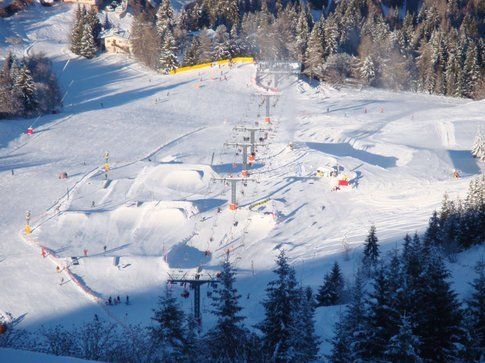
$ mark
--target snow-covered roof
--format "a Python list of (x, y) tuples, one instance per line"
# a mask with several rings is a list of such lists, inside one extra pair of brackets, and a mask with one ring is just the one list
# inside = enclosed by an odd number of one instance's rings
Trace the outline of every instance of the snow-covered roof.
[(114, 36), (123, 38), (128, 39), (130, 39), (130, 32), (127, 30), (122, 29), (118, 28), (112, 28), (101, 32), (100, 36), (101, 38), (105, 38)]

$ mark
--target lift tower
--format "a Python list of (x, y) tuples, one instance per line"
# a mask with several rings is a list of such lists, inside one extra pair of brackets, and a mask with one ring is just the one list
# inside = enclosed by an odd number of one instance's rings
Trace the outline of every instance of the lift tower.
[(236, 186), (238, 182), (246, 183), (248, 182), (257, 181), (254, 179), (243, 177), (244, 178), (232, 177), (227, 177), (225, 178), (214, 178), (211, 180), (215, 181), (219, 181), (230, 184), (231, 186), (231, 197), (229, 206), (230, 210), (236, 210), (237, 208), (237, 203)]
[(268, 128), (249, 127), (247, 126), (237, 126), (233, 128), (235, 129), (233, 130), (238, 131), (249, 132), (250, 136), (249, 137), (249, 142), (251, 145), (251, 155), (254, 155), (256, 150), (255, 151), (256, 141), (256, 132), (268, 132), (272, 130)]
[[(215, 284), (219, 282), (217, 275), (213, 276), (207, 272), (204, 276), (201, 272), (201, 268), (199, 268), (196, 273), (192, 276), (190, 275), (190, 271), (186, 271), (180, 270), (178, 275), (168, 274), (169, 277), (167, 281), (174, 284), (179, 283), (183, 286), (187, 285), (194, 290), (194, 317), (200, 326), (201, 323), (200, 296), (200, 289), (202, 285), (207, 284)], [(189, 295), (187, 291), (187, 296), (183, 297), (188, 297)]]
[[(242, 149), (242, 176), (247, 177), (248, 175), (248, 150), (250, 147), (252, 151), (256, 146), (264, 146), (264, 144), (256, 143), (243, 143), (233, 142), (229, 142), (224, 144), (224, 146), (230, 146), (241, 147)], [(250, 156), (249, 157), (249, 162), (250, 164), (254, 163), (255, 159), (255, 152), (251, 152)]]

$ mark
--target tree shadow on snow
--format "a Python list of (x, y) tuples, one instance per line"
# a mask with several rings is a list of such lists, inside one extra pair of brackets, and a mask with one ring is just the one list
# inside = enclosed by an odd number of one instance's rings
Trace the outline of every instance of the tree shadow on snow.
[(396, 166), (397, 158), (395, 157), (389, 157), (371, 153), (363, 150), (354, 149), (350, 144), (346, 143), (323, 143), (307, 142), (306, 144), (309, 148), (328, 154), (339, 157), (350, 157), (361, 160), (363, 162), (373, 165), (379, 166), (383, 168), (390, 168)]
[(209, 262), (212, 256), (206, 254), (205, 251), (200, 251), (199, 249), (189, 246), (185, 244), (179, 244), (172, 247), (172, 248), (167, 255), (167, 262), (171, 268), (193, 268)]
[(462, 173), (472, 175), (479, 174), (481, 171), (476, 159), (473, 156), (469, 150), (448, 150), (448, 153), (451, 160), (454, 168), (462, 172)]

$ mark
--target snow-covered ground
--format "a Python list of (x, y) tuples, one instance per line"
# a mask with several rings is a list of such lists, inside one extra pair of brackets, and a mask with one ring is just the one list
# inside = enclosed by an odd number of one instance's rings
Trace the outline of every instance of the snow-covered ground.
[[(423, 230), (432, 211), (439, 207), (444, 192), (453, 197), (465, 194), (469, 181), (485, 169), (469, 152), (480, 123), (484, 127), (485, 103), (419, 94), (315, 87), (293, 78), (284, 81), (272, 111), (272, 125), (264, 126), (261, 90), (254, 85), (255, 65), (216, 68), (172, 76), (160, 76), (125, 57), (105, 54), (91, 60), (75, 58), (69, 51), (67, 42), (73, 7), (62, 3), (50, 8), (36, 6), (11, 18), (0, 20), (0, 55), (6, 55), (7, 44), (1, 40), (9, 35), (23, 39), (15, 50), (19, 55), (42, 51), (52, 58), (65, 94), (63, 113), (29, 120), (1, 120), (0, 129), (0, 310), (23, 316), (22, 327), (33, 330), (43, 324), (70, 323), (88, 320), (95, 311), (122, 324), (137, 322), (148, 324), (157, 296), (161, 293), (168, 274), (202, 265), (209, 272), (217, 269), (227, 252), (239, 271), (239, 286), (250, 325), (262, 317), (261, 301), (279, 248), (286, 248), (303, 284), (316, 287), (335, 260), (341, 263), (348, 279), (357, 268), (359, 249), (371, 224), (375, 224), (385, 251), (398, 247), (405, 233)], [(240, 175), (241, 156), (223, 142), (242, 141), (243, 133), (232, 130), (235, 125), (268, 127), (266, 146), (259, 147), (247, 186), (238, 185), (238, 211), (228, 210), (229, 187), (212, 178)], [(483, 246), (466, 253), (453, 266), (458, 292), (466, 294), (474, 261), (483, 255)], [(353, 185), (334, 192), (336, 178), (316, 177), (317, 168), (330, 169), (337, 164)], [(327, 339), (340, 307), (318, 310), (317, 329)], [(32, 211), (33, 234), (28, 239), (22, 234), (25, 210)], [(130, 295), (131, 305), (105, 306), (104, 299)], [(210, 325), (209, 300), (203, 287), (202, 308), (205, 326)], [(108, 181), (101, 169), (106, 151), (111, 154)], [(56, 267), (70, 265), (72, 256), (79, 257), (79, 263), (57, 273)], [(192, 299), (179, 299), (187, 310), (192, 309)], [(30, 136), (23, 133), (32, 123), (36, 133)], [(39, 245), (52, 255), (43, 259)], [(349, 259), (345, 259), (344, 245), (350, 246)], [(67, 172), (69, 179), (57, 179), (60, 172)], [(454, 168), (460, 171), (460, 180), (452, 177)]]

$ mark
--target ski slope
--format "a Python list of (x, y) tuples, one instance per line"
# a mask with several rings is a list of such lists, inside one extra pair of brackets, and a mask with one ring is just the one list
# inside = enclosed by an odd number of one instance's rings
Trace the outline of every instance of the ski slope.
[[(172, 76), (161, 76), (122, 56), (103, 54), (93, 60), (79, 59), (70, 54), (67, 38), (74, 7), (57, 3), (52, 9), (35, 6), (11, 18), (0, 20), (0, 37), (17, 36), (23, 41), (14, 51), (19, 55), (43, 51), (52, 59), (65, 95), (63, 112), (35, 119), (1, 120), (0, 129), (0, 310), (23, 317), (22, 326), (28, 329), (56, 323), (73, 324), (89, 319), (96, 312), (123, 325), (133, 322), (147, 324), (170, 271), (194, 269), (202, 265), (206, 271), (216, 271), (227, 254), (239, 270), (239, 286), (249, 325), (261, 319), (263, 291), (280, 248), (286, 249), (302, 283), (316, 287), (335, 260), (339, 261), (349, 279), (358, 267), (360, 247), (371, 224), (375, 224), (385, 252), (397, 247), (405, 233), (423, 230), (432, 211), (439, 207), (444, 192), (453, 197), (464, 194), (471, 179), (485, 170), (469, 152), (478, 127), (484, 124), (485, 102), (378, 90), (333, 89), (325, 85), (314, 86), (292, 77), (284, 81), (272, 109), (272, 124), (265, 125), (260, 85), (253, 84), (257, 69), (254, 65), (214, 68)], [(268, 127), (268, 139), (258, 149), (247, 186), (237, 185), (238, 211), (228, 210), (229, 187), (213, 178), (237, 176), (241, 173), (241, 155), (223, 143), (241, 141), (244, 135), (232, 129), (238, 125)], [(483, 255), (483, 248), (476, 248), (452, 266), (459, 272), (459, 293), (466, 294), (467, 282), (473, 279), (473, 262)], [(317, 330), (327, 338), (341, 307), (318, 310)], [(338, 179), (316, 176), (317, 168), (330, 169), (337, 165), (353, 186), (333, 191)], [(130, 297), (131, 305), (105, 306), (104, 300), (117, 295)], [(203, 290), (202, 307), (205, 328), (211, 324), (210, 303)], [(32, 236), (22, 234), (25, 210), (32, 211)], [(110, 152), (108, 179), (102, 169), (106, 150)], [(192, 299), (179, 299), (187, 311), (192, 308)], [(0, 55), (5, 56), (8, 47), (0, 38)], [(30, 124), (35, 128), (34, 136), (24, 134)], [(67, 172), (68, 179), (57, 179), (60, 172)], [(48, 258), (41, 257), (41, 246), (49, 253)], [(454, 169), (460, 172), (461, 179), (452, 178)], [(72, 256), (78, 257), (80, 265), (72, 265)]]

